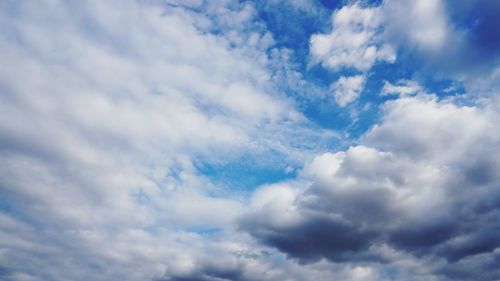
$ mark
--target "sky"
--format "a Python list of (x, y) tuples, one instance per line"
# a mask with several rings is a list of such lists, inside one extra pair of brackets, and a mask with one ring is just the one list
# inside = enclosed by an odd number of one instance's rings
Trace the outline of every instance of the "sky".
[(0, 3), (0, 281), (120, 280), (147, 281), (500, 281), (500, 2), (492, 0), (337, 0), (150, 0), (26, 1), (5, 0)]

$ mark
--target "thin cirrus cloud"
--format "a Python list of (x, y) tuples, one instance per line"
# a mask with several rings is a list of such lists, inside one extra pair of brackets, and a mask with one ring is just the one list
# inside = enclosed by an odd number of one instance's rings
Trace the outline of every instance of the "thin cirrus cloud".
[[(308, 281), (325, 280), (365, 281), (380, 280), (461, 280), (490, 281), (500, 279), (499, 253), (500, 159), (498, 36), (492, 30), (499, 7), (486, 1), (467, 1), (452, 6), (451, 1), (428, 0), (339, 3), (334, 11), (316, 1), (145, 1), (33, 2), (5, 1), (0, 6), (0, 113), (0, 280), (76, 280), (235, 281), (280, 280)], [(370, 120), (358, 138), (349, 137), (360, 120)], [(286, 32), (287, 11), (301, 14)], [(357, 116), (343, 128), (339, 119), (355, 111)], [(336, 105), (315, 97), (329, 91)]]
[(384, 85), (381, 91), (380, 95), (384, 96), (393, 95), (401, 95), (399, 96), (415, 94), (423, 90), (422, 89), (421, 87), (417, 82), (409, 80), (400, 80), (393, 84), (387, 81), (384, 82)]

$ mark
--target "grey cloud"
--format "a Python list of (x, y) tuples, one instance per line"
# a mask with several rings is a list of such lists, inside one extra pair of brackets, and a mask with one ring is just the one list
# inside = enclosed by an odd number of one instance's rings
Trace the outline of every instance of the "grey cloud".
[[(421, 276), (408, 276), (403, 270), (399, 271), (396, 267), (392, 268), (384, 268), (385, 265), (371, 263), (353, 264), (331, 263), (323, 260), (314, 262), (302, 263), (297, 263), (296, 260), (284, 259), (276, 255), (275, 251), (270, 249), (261, 252), (243, 256), (235, 253), (228, 253), (222, 254), (217, 251), (206, 255), (195, 261), (191, 266), (180, 271), (167, 270), (164, 276), (152, 279), (158, 281), (179, 281), (183, 280), (204, 281), (268, 281), (279, 280), (302, 281), (314, 281), (329, 280), (333, 278), (344, 281), (377, 281), (388, 280), (383, 270), (391, 270), (393, 278), (405, 278), (405, 280), (431, 280), (428, 275), (423, 272), (418, 273)], [(253, 250), (259, 249), (263, 245), (253, 245)]]
[[(496, 155), (500, 155), (497, 114), (485, 108), (458, 106), (446, 101), (439, 101), (433, 96), (420, 94), (414, 97), (404, 97), (387, 103), (382, 121), (362, 138), (363, 144), (345, 151), (318, 157), (304, 169), (304, 176), (312, 177), (313, 184), (276, 208), (269, 207), (270, 203), (248, 215), (241, 221), (242, 227), (257, 239), (284, 252), (290, 257), (305, 262), (326, 259), (336, 262), (378, 262), (391, 265), (398, 259), (376, 249), (387, 246), (394, 251), (407, 254), (416, 258), (436, 260), (438, 265), (432, 271), (436, 278), (468, 280), (466, 276), (473, 276), (478, 280), (492, 280), (500, 277), (500, 271), (496, 269), (483, 276), (472, 267), (460, 268), (463, 263), (481, 257), (491, 260), (496, 254), (500, 245), (498, 234), (498, 203), (500, 180), (498, 172), (500, 168)], [(465, 272), (463, 278), (453, 278), (451, 272)], [(480, 267), (487, 267), (478, 261)]]
[[(197, 260), (193, 268), (187, 272), (172, 272), (165, 274), (165, 276), (153, 280), (156, 281), (247, 281), (270, 280), (269, 276), (266, 277), (265, 271), (269, 269), (264, 264), (258, 264), (257, 259), (265, 260), (265, 256), (259, 254), (255, 254), (251, 257), (244, 257), (228, 253), (226, 253), (219, 256), (205, 257), (199, 260)], [(254, 268), (248, 265), (254, 262)]]
[(466, 237), (459, 236), (453, 237), (456, 239), (450, 240), (439, 249), (439, 254), (443, 255), (449, 260), (454, 262), (469, 256), (472, 256), (485, 253), (490, 253), (500, 246), (500, 242), (497, 236), (499, 230), (498, 226), (477, 225), (473, 232), (464, 236)]
[(224, 281), (244, 281), (249, 279), (242, 279), (242, 272), (238, 269), (228, 269), (207, 267), (200, 270), (194, 273), (186, 275), (180, 276), (171, 276), (167, 278), (163, 279), (157, 279), (157, 281)]
[(329, 217), (325, 214), (318, 213), (314, 214), (306, 214), (300, 223), (286, 227), (275, 227), (272, 225), (260, 225), (259, 223), (253, 222), (251, 217), (242, 222), (243, 228), (262, 242), (267, 245), (273, 246), (295, 258), (299, 259), (303, 262), (315, 262), (323, 256), (333, 261), (343, 261), (350, 260), (361, 252), (367, 251), (374, 233), (362, 229), (348, 221), (342, 221), (341, 219)]
[(450, 218), (440, 218), (427, 220), (425, 217), (423, 220), (409, 225), (404, 225), (390, 232), (389, 239), (390, 243), (401, 249), (420, 255), (429, 254), (430, 249), (435, 246), (447, 241), (459, 234), (459, 227), (455, 221)]
[(466, 281), (485, 280), (498, 280), (500, 273), (498, 269), (500, 266), (500, 256), (497, 252), (492, 254), (471, 256), (471, 257), (461, 260), (456, 263), (447, 265), (442, 268), (438, 271), (439, 274), (450, 280), (462, 280)]

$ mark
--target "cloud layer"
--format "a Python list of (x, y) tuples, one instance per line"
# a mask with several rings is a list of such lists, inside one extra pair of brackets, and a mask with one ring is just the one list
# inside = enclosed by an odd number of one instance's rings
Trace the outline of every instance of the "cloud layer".
[[(243, 209), (240, 195), (216, 185), (197, 171), (196, 162), (199, 158), (210, 163), (226, 163), (247, 155), (251, 158), (270, 150), (295, 159), (279, 165), (289, 165), (304, 156), (291, 144), (298, 139), (285, 131), (308, 130), (307, 122), (294, 107), (292, 100), (276, 92), (270, 80), (269, 59), (265, 51), (272, 45), (272, 36), (257, 25), (250, 24), (255, 12), (250, 5), (234, 3), (205, 4), (206, 14), (193, 12), (197, 5), (186, 8), (175, 4), (94, 1), (82, 3), (51, 2), (38, 4), (9, 1), (2, 4), (2, 38), (0, 59), (7, 67), (0, 71), (2, 93), (0, 110), (5, 117), (0, 120), (1, 166), (2, 218), (2, 279), (13, 280), (41, 279), (46, 280), (139, 280), (150, 279), (188, 263), (195, 251), (186, 245), (206, 240), (201, 233), (204, 228), (230, 228), (230, 223)], [(283, 132), (277, 138), (269, 136), (275, 131)]]

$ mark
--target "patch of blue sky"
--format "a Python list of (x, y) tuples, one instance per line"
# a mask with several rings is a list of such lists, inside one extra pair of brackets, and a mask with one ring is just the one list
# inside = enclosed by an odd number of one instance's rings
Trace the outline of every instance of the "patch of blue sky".
[(150, 203), (151, 203), (151, 199), (147, 193), (146, 192), (145, 193), (143, 188), (141, 188), (136, 192), (131, 195), (135, 198), (135, 200), (141, 204), (146, 205)]
[(192, 226), (194, 227), (189, 227), (183, 230), (190, 232), (198, 234), (205, 236), (211, 236), (216, 235), (222, 233), (224, 229), (219, 227), (201, 226)]
[(304, 104), (302, 110), (307, 117), (321, 127), (335, 130), (344, 133), (350, 138), (354, 140), (364, 133), (379, 121), (380, 111), (380, 105), (384, 103), (388, 100), (396, 98), (396, 96), (381, 96), (380, 94), (385, 82), (397, 83), (400, 80), (415, 80), (422, 85), (426, 92), (433, 93), (441, 98), (451, 96), (463, 94), (464, 92), (463, 86), (455, 81), (441, 77), (437, 77), (422, 71), (418, 71), (418, 66), (414, 64), (406, 63), (410, 60), (401, 60), (393, 64), (385, 63), (377, 63), (366, 76), (365, 86), (358, 99), (351, 104), (345, 107), (339, 107), (335, 102), (333, 98), (333, 93), (328, 90), (328, 84), (335, 81), (342, 76), (350, 76), (360, 74), (351, 70), (335, 72), (331, 72), (323, 69), (319, 66), (313, 67), (316, 74), (316, 83), (322, 83), (326, 93), (324, 97)]
[(342, 6), (348, 1), (345, 0), (319, 0), (320, 3), (326, 8), (332, 10), (334, 10), (341, 7)]
[(243, 192), (252, 190), (261, 185), (273, 183), (295, 178), (297, 174), (298, 167), (294, 167), (281, 162), (269, 163), (271, 156), (267, 155), (261, 155), (260, 159), (253, 156), (245, 156), (229, 162), (220, 163), (200, 162), (196, 164), (197, 171), (204, 176), (210, 179), (215, 185), (230, 186), (232, 190), (237, 190)]
[[(296, 70), (301, 74), (303, 79), (321, 90), (321, 95), (328, 92), (329, 85), (342, 76), (351, 75), (355, 75), (356, 71), (352, 70), (334, 71), (327, 70), (318, 64), (311, 65), (309, 50), (310, 38), (313, 34), (327, 32), (331, 29), (331, 10), (341, 7), (346, 1), (337, 0), (339, 1), (321, 1), (321, 5), (318, 5), (316, 13), (308, 13), (303, 11), (286, 1), (278, 1), (265, 3), (261, 1), (257, 2), (258, 15), (272, 34), (278, 47), (284, 47), (292, 50), (291, 62)], [(312, 121), (324, 128), (339, 130), (341, 131), (348, 127), (352, 122), (349, 112), (344, 109), (337, 106), (326, 97), (318, 96), (314, 96), (314, 93), (305, 93), (305, 98), (303, 93), (296, 93), (302, 89), (287, 88), (287, 94), (299, 100), (299, 109)]]
[(365, 87), (365, 94), (361, 95), (361, 99), (366, 99), (367, 102), (372, 102), (377, 105), (386, 101), (386, 100), (395, 98), (395, 96), (383, 97), (379, 95), (385, 80), (393, 84), (400, 80), (413, 80), (421, 85), (425, 92), (432, 93), (441, 98), (464, 93), (464, 89), (462, 84), (456, 80), (450, 79), (433, 71), (427, 71), (427, 67), (420, 64), (417, 56), (408, 54), (401, 51), (398, 55), (398, 60), (394, 63), (379, 63), (374, 66), (369, 73)]
[(3, 194), (0, 198), (0, 211), (8, 213), (18, 212), (21, 211), (16, 208), (17, 206), (12, 202), (15, 202), (11, 196), (7, 195), (8, 194)]
[[(378, 62), (366, 75), (366, 80), (364, 88), (357, 100), (345, 107), (338, 107), (329, 86), (343, 76), (350, 76), (363, 74), (353, 69), (344, 69), (337, 71), (333, 71), (326, 69), (319, 64), (311, 65), (309, 53), (310, 38), (312, 34), (328, 32), (331, 27), (331, 11), (343, 6), (347, 1), (322, 1), (316, 13), (307, 13), (285, 1), (276, 1), (272, 2), (258, 1), (255, 4), (259, 21), (272, 33), (278, 47), (282, 47), (292, 50), (292, 55), (290, 59), (295, 71), (298, 71), (304, 80), (321, 91), (320, 96), (305, 96), (297, 91), (301, 90), (283, 85), (284, 92), (298, 101), (298, 108), (306, 117), (320, 128), (335, 130), (347, 138), (350, 142), (354, 142), (375, 124), (379, 121), (381, 114), (381, 105), (388, 100), (397, 96), (381, 96), (380, 93), (385, 81), (396, 83), (401, 79), (414, 80), (422, 85), (427, 92), (434, 93), (440, 97), (459, 94), (463, 92), (463, 88), (455, 82), (422, 70), (416, 59), (403, 51), (398, 53), (398, 60), (394, 63)], [(260, 155), (250, 155), (242, 156), (232, 160), (215, 163), (208, 161), (198, 161), (196, 167), (198, 172), (207, 177), (216, 184), (227, 186), (241, 190), (252, 190), (256, 187), (262, 185), (294, 178), (299, 167), (289, 166), (284, 160), (276, 161), (279, 157), (270, 152)], [(325, 148), (334, 151), (348, 146), (349, 142), (344, 143), (332, 140), (330, 144), (324, 145)], [(365, 1), (364, 5), (374, 6), (379, 5), (381, 1)], [(261, 29), (261, 25), (257, 23), (256, 28)]]
[(477, 1), (469, 1), (461, 5), (453, 5), (452, 2), (448, 5), (450, 13), (455, 25), (459, 26), (462, 30), (467, 30), (468, 39), (483, 52), (486, 53), (485, 55), (493, 53), (499, 54), (500, 38), (500, 34), (498, 31), (498, 26), (500, 26), (500, 19), (498, 15), (500, 12), (500, 1), (482, 0)]
[(277, 47), (285, 47), (294, 50), (300, 62), (305, 63), (308, 51), (309, 39), (312, 34), (324, 29), (328, 28), (329, 22), (330, 14), (320, 6), (315, 6), (315, 12), (307, 12), (286, 1), (274, 1), (276, 2), (259, 1), (256, 6), (259, 18), (263, 21), (268, 29), (273, 34)]
[(36, 218), (29, 216), (30, 211), (29, 202), (21, 202), (21, 204), (25, 204), (25, 208), (19, 208), (19, 203), (18, 198), (7, 192), (3, 191), (0, 197), (0, 214), (5, 214), (17, 220), (22, 221), (28, 224), (32, 227), (36, 229), (40, 229), (41, 228), (46, 227), (46, 222), (40, 221)]

